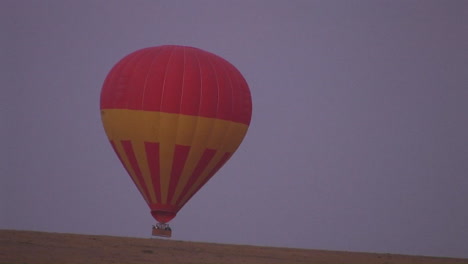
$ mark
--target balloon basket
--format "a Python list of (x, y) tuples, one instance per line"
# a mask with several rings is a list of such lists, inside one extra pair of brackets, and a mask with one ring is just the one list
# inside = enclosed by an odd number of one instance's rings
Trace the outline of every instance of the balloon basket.
[(168, 224), (160, 223), (155, 224), (157, 225), (153, 225), (152, 230), (152, 235), (155, 236), (167, 237), (170, 238), (172, 234), (172, 231)]

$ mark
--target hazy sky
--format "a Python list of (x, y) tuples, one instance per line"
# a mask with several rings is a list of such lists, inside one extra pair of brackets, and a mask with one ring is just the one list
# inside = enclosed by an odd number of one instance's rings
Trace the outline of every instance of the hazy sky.
[(53, 1), (1, 0), (0, 5), (1, 88), (0, 99), (0, 228), (124, 236), (149, 237), (153, 220), (144, 201), (116, 157), (106, 137), (100, 120), (99, 97), (102, 84), (110, 68), (125, 55), (143, 47), (173, 44), (193, 46), (218, 54), (233, 63), (243, 74), (251, 88), (254, 110), (250, 129), (241, 147), (224, 168), (183, 208), (172, 222), (173, 239), (272, 246), (461, 257), (468, 257), (468, 1), (391, 0), (385, 1), (312, 0), (296, 1), (247, 0), (241, 1), (59, 0)]

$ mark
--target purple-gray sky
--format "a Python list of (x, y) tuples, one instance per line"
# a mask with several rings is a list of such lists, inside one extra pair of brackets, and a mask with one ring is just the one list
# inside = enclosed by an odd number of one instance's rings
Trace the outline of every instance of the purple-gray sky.
[(468, 1), (405, 1), (311, 1), (222, 1), (218, 0), (152, 1), (57, 0), (53, 1), (1, 0), (0, 4), (1, 74), (0, 228), (125, 236), (148, 237), (153, 220), (146, 205), (110, 147), (100, 121), (99, 100), (101, 85), (110, 68), (126, 54), (143, 47), (171, 44), (194, 46), (218, 54), (231, 62), (243, 73), (251, 88), (254, 110), (251, 126), (246, 139), (229, 163), (183, 208), (172, 222), (174, 239), (273, 246), (461, 257), (468, 257)]

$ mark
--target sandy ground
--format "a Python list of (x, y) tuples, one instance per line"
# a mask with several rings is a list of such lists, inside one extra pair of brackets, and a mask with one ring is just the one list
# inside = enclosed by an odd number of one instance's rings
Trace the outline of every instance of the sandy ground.
[(468, 263), (468, 259), (459, 259), (387, 254), (360, 253), (348, 252), (266, 247), (189, 242), (160, 239), (150, 239), (87, 235), (8, 230), (0, 230), (0, 263), (315, 263), (320, 264), (331, 263), (355, 264), (428, 263), (446, 264), (451, 263)]

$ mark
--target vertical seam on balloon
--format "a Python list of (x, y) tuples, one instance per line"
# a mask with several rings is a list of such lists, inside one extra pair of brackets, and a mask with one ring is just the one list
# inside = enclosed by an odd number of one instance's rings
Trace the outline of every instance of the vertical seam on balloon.
[[(183, 53), (183, 64), (182, 77), (181, 92), (178, 109), (176, 117), (177, 120), (175, 125), (176, 137), (176, 143), (177, 141), (178, 133), (177, 133), (179, 125), (181, 112), (180, 114), (180, 112), (182, 103), (183, 93), (184, 84), (185, 68), (185, 51), (184, 47), (182, 47)], [(178, 47), (174, 48), (177, 49)]]
[[(161, 96), (159, 110), (162, 111), (162, 106), (164, 98), (164, 94), (166, 81), (169, 65), (171, 61), (172, 57), (174, 53), (174, 47), (168, 47), (171, 49), (169, 57), (166, 64), (163, 81), (161, 92)], [(163, 155), (159, 155), (160, 161), (160, 187), (161, 187), (160, 191), (161, 195), (161, 199), (160, 203), (163, 203), (163, 201), (167, 203), (167, 194), (168, 194), (165, 190), (164, 192), (166, 196), (164, 198), (163, 193), (164, 187), (169, 187), (167, 186), (163, 186), (162, 181), (163, 183), (163, 176), (161, 172), (163, 167), (166, 166), (162, 161)], [(161, 142), (159, 151), (161, 152), (164, 144), (163, 145)], [(159, 134), (161, 134), (161, 130), (163, 129), (160, 125), (159, 127)], [(169, 173), (169, 178), (170, 176), (170, 171)]]
[(172, 58), (174, 52), (174, 48), (172, 48), (171, 51), (171, 53), (168, 59), (165, 70), (164, 75), (162, 87), (160, 103), (160, 108), (159, 106), (160, 112), (162, 109), (163, 99), (164, 97), (165, 85), (167, 74), (168, 68)]
[(145, 142), (145, 149), (147, 157), (149, 167), (154, 186), (156, 199), (156, 203), (161, 203), (160, 171), (160, 162), (159, 158), (160, 154), (159, 149), (159, 143), (157, 142)]
[(200, 88), (199, 94), (200, 92), (199, 98), (198, 107), (196, 116), (195, 133), (193, 133), (191, 141), (190, 140), (192, 146), (193, 145), (195, 137), (196, 132), (198, 131), (200, 122), (199, 123), (200, 117), (201, 105), (203, 94), (203, 86), (202, 71), (199, 57), (198, 56), (197, 52), (193, 52), (194, 55), (196, 59), (198, 67), (199, 78), (200, 82)]
[[(216, 113), (214, 119), (216, 119), (218, 118), (218, 114), (219, 98), (219, 85), (216, 71), (211, 62), (210, 59), (211, 56), (206, 56), (208, 63), (213, 71), (214, 71), (214, 75), (216, 79), (217, 91), (217, 102)], [(215, 125), (214, 123), (211, 127), (210, 132), (208, 137), (209, 139), (212, 135), (214, 130), (214, 125)]]
[[(235, 90), (232, 79), (231, 78), (231, 74), (230, 76), (229, 71), (226, 72), (227, 77), (229, 80), (229, 81), (231, 88), (231, 109), (230, 118), (232, 122), (233, 120), (233, 115), (235, 114), (234, 111), (234, 88)], [(225, 67), (227, 67), (226, 65)]]
[(233, 118), (235, 113), (234, 112), (234, 104), (233, 100), (234, 96), (234, 86), (233, 81), (230, 74), (228, 69), (226, 68), (230, 65), (228, 65), (224, 63), (218, 63), (218, 64), (223, 71), (224, 74), (229, 82), (230, 92), (230, 111), (228, 120), (230, 121), (234, 121)]
[(216, 81), (217, 90), (216, 99), (216, 113), (215, 118), (219, 118), (218, 113), (219, 115), (220, 99), (220, 87), (219, 83), (218, 72), (216, 68), (216, 67), (213, 66), (212, 57), (214, 57), (214, 55), (210, 54), (208, 55), (211, 55), (207, 57), (210, 65), (214, 72), (215, 77)]
[(175, 148), (173, 161), (172, 166), (171, 174), (171, 178), (169, 182), (169, 187), (167, 200), (167, 204), (173, 204), (172, 201), (174, 197), (175, 192), (177, 185), (179, 182), (183, 172), (190, 150), (190, 146), (180, 145), (176, 145)]
[[(180, 121), (181, 112), (181, 108), (184, 92), (184, 88), (185, 76), (186, 66), (185, 47), (181, 47), (183, 56), (183, 62), (182, 77), (181, 92), (179, 104), (177, 112), (176, 119), (177, 119), (175, 127), (176, 135), (176, 143), (179, 136), (178, 129)], [(183, 166), (184, 168), (187, 158), (186, 156), (182, 167), (182, 171), (179, 174), (176, 180), (174, 190), (168, 190), (166, 203), (171, 205), (171, 201), (180, 179), (180, 177), (183, 171)], [(172, 166), (169, 180), (169, 188), (171, 185), (174, 168)], [(176, 150), (177, 149), (176, 145), (174, 147), (175, 149), (173, 153), (174, 157), (173, 158), (173, 162), (173, 166), (176, 154)], [(177, 46), (176, 49), (178, 48)]]
[(201, 103), (203, 95), (203, 86), (202, 71), (200, 61), (196, 52), (194, 52), (195, 57), (197, 61), (199, 71), (200, 85), (200, 94), (198, 106), (197, 117), (197, 126), (198, 124), (198, 119), (200, 116), (201, 107)]
[(149, 74), (150, 76), (151, 69), (161, 52), (160, 50), (154, 50), (154, 54), (151, 62), (147, 70), (146, 76), (145, 77), (145, 81), (143, 87), (141, 102), (141, 107), (140, 107), (143, 111), (144, 107), (144, 102), (146, 90), (148, 82)]
[(200, 84), (200, 89), (199, 93), (200, 93), (197, 112), (196, 116), (195, 127), (195, 131), (192, 135), (192, 139), (190, 141), (191, 145), (193, 146), (195, 135), (199, 128), (199, 124), (200, 124), (199, 120), (200, 118), (201, 104), (203, 93), (203, 86), (202, 71), (200, 61), (196, 52), (193, 52), (194, 57), (195, 55), (196, 61), (197, 61)]
[[(138, 67), (136, 67), (143, 57), (144, 57), (149, 53), (151, 53), (151, 50), (147, 49), (149, 50), (141, 50), (141, 54), (135, 58), (132, 62), (132, 65), (133, 69), (129, 75), (129, 80), (132, 80), (132, 78), (137, 71), (138, 69)], [(130, 100), (128, 100), (127, 99), (126, 104), (125, 108), (127, 109), (130, 109)], [(137, 94), (134, 95), (137, 96)]]
[(181, 108), (182, 102), (184, 95), (184, 88), (185, 80), (186, 64), (186, 60), (185, 47), (182, 47), (183, 61), (182, 79), (181, 89), (181, 93), (179, 107), (177, 113), (181, 114)]

